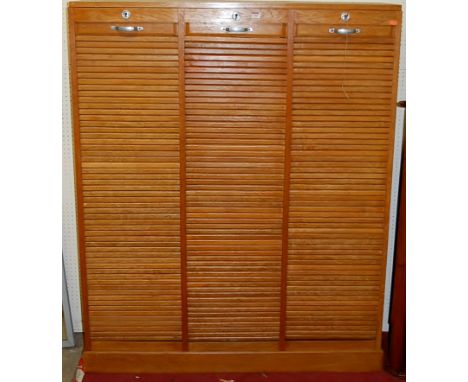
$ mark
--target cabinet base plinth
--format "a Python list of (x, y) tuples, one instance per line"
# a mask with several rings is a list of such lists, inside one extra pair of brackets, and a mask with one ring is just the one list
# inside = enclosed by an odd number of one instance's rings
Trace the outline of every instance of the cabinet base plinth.
[(356, 351), (292, 352), (229, 352), (219, 353), (197, 352), (176, 352), (172, 353), (144, 352), (117, 352), (85, 351), (83, 355), (85, 372), (108, 373), (199, 373), (222, 372), (355, 372), (369, 372), (382, 370), (382, 351)]

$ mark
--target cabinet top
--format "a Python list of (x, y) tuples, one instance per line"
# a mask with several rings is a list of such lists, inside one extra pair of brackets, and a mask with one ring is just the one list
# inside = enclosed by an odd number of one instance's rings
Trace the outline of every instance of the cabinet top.
[(190, 1), (178, 0), (174, 1), (162, 0), (141, 0), (135, 1), (97, 0), (93, 1), (85, 0), (69, 0), (69, 7), (146, 7), (169, 8), (230, 8), (247, 7), (290, 8), (300, 9), (301, 8), (328, 9), (341, 8), (345, 6), (349, 9), (363, 9), (370, 10), (374, 9), (381, 10), (401, 10), (401, 5), (403, 0), (389, 0), (385, 3), (371, 2), (364, 0), (352, 2), (342, 1), (327, 2), (286, 0), (279, 1), (265, 0), (259, 0), (253, 1), (247, 0), (227, 1), (223, 0), (217, 1)]

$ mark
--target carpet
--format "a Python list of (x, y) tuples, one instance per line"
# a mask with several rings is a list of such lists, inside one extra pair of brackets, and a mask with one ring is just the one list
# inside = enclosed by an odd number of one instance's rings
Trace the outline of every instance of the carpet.
[(139, 375), (131, 374), (108, 374), (86, 373), (83, 382), (387, 382), (404, 381), (405, 379), (395, 377), (385, 372), (378, 372), (374, 373), (227, 373), (205, 374), (143, 374)]

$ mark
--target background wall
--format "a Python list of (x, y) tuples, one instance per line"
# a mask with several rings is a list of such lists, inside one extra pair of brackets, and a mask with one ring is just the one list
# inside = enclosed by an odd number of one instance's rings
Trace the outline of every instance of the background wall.
[[(74, 175), (71, 113), (69, 80), (68, 53), (67, 44), (66, 0), (62, 0), (62, 13), (63, 19), (62, 40), (63, 44), (62, 55), (62, 120), (63, 124), (62, 131), (62, 245), (72, 317), (74, 332), (82, 332), (81, 309), (79, 286), (79, 275), (76, 224)], [(398, 192), (398, 184), (402, 143), (403, 123), (403, 112), (400, 108), (397, 112), (394, 165), (392, 189), (392, 202), (390, 216), (390, 224), (387, 266), (387, 276), (384, 307), (383, 330), (388, 332), (388, 318), (390, 298), (390, 292), (393, 258), (396, 222), (396, 215)], [(333, 3), (344, 2), (364, 3), (368, 2), (377, 3), (391, 3), (403, 5), (403, 28), (402, 32), (399, 77), (398, 100), (406, 99), (405, 83), (406, 79), (406, 69), (405, 62), (406, 58), (405, 19), (405, 0), (360, 0), (354, 1), (334, 0)], [(327, 2), (325, 1), (315, 0), (314, 2)]]
[(79, 281), (78, 253), (77, 244), (75, 201), (73, 153), (71, 114), (68, 56), (66, 0), (62, 0), (62, 248), (69, 296), (73, 327), (75, 332), (82, 332), (82, 327)]

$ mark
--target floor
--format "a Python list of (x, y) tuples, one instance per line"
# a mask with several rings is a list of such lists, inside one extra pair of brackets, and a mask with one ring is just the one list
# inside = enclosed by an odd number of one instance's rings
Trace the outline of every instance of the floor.
[(75, 374), (76, 368), (80, 359), (83, 347), (83, 338), (82, 333), (75, 333), (75, 340), (76, 346), (73, 348), (62, 348), (62, 382), (71, 382)]
[(146, 375), (142, 374), (138, 375), (125, 374), (86, 374), (83, 382), (399, 382), (403, 381), (385, 372), (379, 372), (375, 373), (247, 373), (243, 374), (235, 373), (199, 374), (159, 374)]

